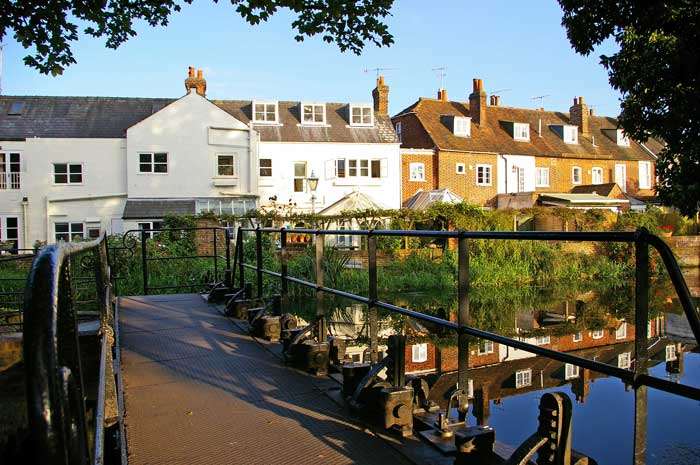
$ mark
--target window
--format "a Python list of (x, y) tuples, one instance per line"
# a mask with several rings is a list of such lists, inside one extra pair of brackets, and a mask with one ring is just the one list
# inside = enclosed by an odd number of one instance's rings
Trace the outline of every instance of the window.
[(335, 161), (336, 167), (336, 177), (342, 178), (346, 177), (346, 160), (344, 159), (338, 159)]
[(425, 182), (425, 168), (424, 163), (409, 163), (409, 169), (410, 181)]
[(139, 153), (139, 172), (144, 173), (168, 173), (168, 153), (158, 152), (160, 153)]
[(603, 169), (599, 167), (593, 167), (591, 172), (592, 174), (592, 184), (602, 184), (603, 182)]
[(397, 122), (395, 125), (395, 131), (399, 142), (402, 142), (402, 124), (401, 122)]
[(10, 108), (8, 112), (8, 115), (13, 116), (17, 116), (21, 115), (24, 108), (24, 102), (12, 102), (10, 106)]
[(536, 339), (535, 344), (538, 345), (543, 345), (550, 344), (550, 336), (546, 335), (547, 336), (537, 336)]
[(669, 362), (672, 361), (676, 361), (677, 359), (677, 353), (676, 346), (672, 344), (665, 346), (665, 361)]
[(567, 380), (580, 377), (579, 376), (579, 366), (567, 363), (565, 365), (565, 379)]
[(259, 160), (259, 175), (262, 177), (271, 177), (272, 175), (272, 160), (268, 158), (264, 158)]
[(631, 354), (630, 352), (626, 352), (618, 355), (618, 358), (617, 363), (619, 368), (628, 369), (630, 368), (631, 364)]
[(516, 388), (520, 388), (530, 386), (532, 383), (532, 373), (531, 369), (522, 370), (516, 371), (515, 376), (515, 382)]
[(519, 141), (529, 141), (530, 137), (529, 132), (529, 124), (523, 123), (514, 123), (513, 129), (514, 131), (514, 140)]
[(625, 339), (627, 336), (627, 324), (628, 323), (624, 322), (616, 329), (615, 334), (615, 338), (618, 339)]
[(7, 252), (15, 253), (19, 246), (19, 222), (18, 217), (10, 216), (2, 216), (0, 219), (0, 240), (4, 242), (8, 242), (13, 244), (13, 247)]
[(650, 189), (652, 184), (651, 179), (651, 163), (647, 161), (639, 161), (639, 189)]
[(234, 155), (230, 154), (221, 154), (217, 156), (217, 176), (228, 176), (232, 177), (237, 175), (236, 164), (236, 160)]
[(54, 175), (53, 173), (54, 180), (54, 184), (82, 184), (83, 181), (82, 164), (62, 163), (53, 163)]
[(581, 342), (583, 338), (582, 333), (581, 331), (577, 332), (573, 335), (573, 341), (574, 343)]
[(72, 242), (76, 240), (84, 239), (84, 224), (80, 222), (63, 222), (61, 223), (55, 223), (55, 241), (57, 242), (61, 241), (68, 242)]
[(162, 221), (149, 221), (147, 222), (139, 222), (138, 227), (140, 230), (145, 231), (144, 234), (147, 239), (151, 239), (155, 237), (159, 232), (152, 230), (158, 230), (163, 228), (163, 224)]
[(619, 129), (616, 132), (616, 137), (617, 143), (619, 146), (628, 147), (630, 146), (630, 138), (625, 135), (623, 130)]
[(602, 330), (593, 330), (592, 333), (592, 338), (595, 339), (599, 339), (603, 338), (604, 334), (604, 331)]
[(578, 144), (578, 126), (563, 126), (563, 139), (565, 143), (570, 144)]
[(0, 152), (0, 190), (11, 189), (20, 189), (20, 173), (21, 169), (20, 154), (11, 152), (7, 153)]
[(386, 159), (335, 159), (335, 176), (339, 178), (354, 177), (363, 177), (380, 178), (386, 176)]
[(572, 184), (581, 184), (582, 182), (582, 170), (579, 166), (575, 166), (573, 167), (572, 168)]
[(370, 173), (372, 178), (380, 178), (381, 176), (381, 161), (377, 159), (373, 160), (371, 160), (371, 171)]
[(294, 162), (294, 175), (293, 186), (294, 192), (304, 192), (305, 188), (305, 180), (307, 176), (306, 169), (307, 171), (306, 162)]
[(361, 160), (359, 160), (360, 171), (359, 175), (363, 177), (368, 177), (369, 175), (369, 161), (365, 159)]
[(458, 117), (454, 116), (453, 119), (453, 132), (455, 136), (462, 137), (470, 137), (470, 130), (471, 126), (470, 122), (470, 118), (466, 117)]
[(88, 226), (87, 229), (87, 237), (90, 239), (95, 239), (99, 238), (101, 231), (101, 229), (99, 225), (95, 225), (97, 226)]
[(276, 102), (253, 102), (253, 121), (256, 123), (276, 123), (278, 120), (278, 107)]
[(493, 341), (487, 340), (482, 340), (479, 344), (478, 349), (478, 353), (479, 355), (483, 355), (490, 354), (494, 352), (494, 345)]
[(537, 167), (536, 170), (536, 187), (549, 187), (549, 168)]
[(459, 174), (465, 174), (466, 170), (465, 164), (463, 163), (457, 163), (455, 166), (456, 173)]
[(302, 124), (321, 124), (325, 123), (325, 104), (302, 104)]
[(357, 160), (349, 160), (348, 163), (348, 176), (352, 176), (353, 177), (357, 176)]
[(369, 126), (373, 125), (373, 114), (371, 106), (358, 106), (350, 105), (350, 121), (351, 125), (360, 126)]
[(489, 186), (492, 184), (491, 165), (485, 165), (476, 165), (476, 185), (481, 186)]
[(422, 343), (420, 344), (416, 344), (412, 345), (412, 362), (417, 363), (422, 363), (427, 361), (428, 356), (427, 343)]

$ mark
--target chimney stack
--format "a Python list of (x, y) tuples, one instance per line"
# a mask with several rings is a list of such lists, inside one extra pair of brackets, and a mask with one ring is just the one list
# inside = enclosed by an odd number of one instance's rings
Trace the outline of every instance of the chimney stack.
[(448, 96), (447, 91), (448, 90), (440, 88), (442, 89), (439, 89), (437, 95), (437, 99), (440, 101), (447, 102), (448, 100)]
[(496, 95), (491, 95), (490, 98), (490, 105), (493, 106), (500, 106), (500, 96)]
[(473, 91), (469, 96), (469, 106), (471, 119), (478, 124), (481, 125), (486, 123), (486, 117), (487, 95), (483, 88), (483, 83), (482, 79), (473, 79)]
[(372, 92), (372, 94), (374, 105), (374, 111), (375, 115), (388, 116), (388, 105), (389, 87), (385, 84), (383, 75), (379, 75), (377, 79), (375, 88)]
[(205, 97), (206, 95), (206, 81), (203, 76), (203, 72), (202, 69), (198, 69), (195, 77), (195, 68), (191, 66), (188, 69), (188, 76), (184, 82), (187, 93), (189, 93), (194, 89), (200, 96)]
[(579, 131), (584, 134), (590, 134), (590, 127), (589, 120), (591, 115), (587, 105), (586, 105), (582, 96), (577, 97), (579, 98), (574, 98), (573, 104), (570, 108), (570, 124), (579, 126)]

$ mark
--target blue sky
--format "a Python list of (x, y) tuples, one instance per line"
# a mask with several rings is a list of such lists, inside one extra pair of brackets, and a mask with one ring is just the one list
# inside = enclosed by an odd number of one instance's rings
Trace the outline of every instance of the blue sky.
[(297, 44), (291, 26), (292, 16), (283, 10), (263, 25), (250, 26), (237, 16), (227, 1), (214, 4), (206, 0), (197, 0), (172, 17), (168, 27), (155, 29), (138, 23), (138, 35), (116, 50), (106, 49), (102, 40), (86, 38), (73, 45), (77, 62), (60, 77), (45, 76), (23, 65), (22, 57), (28, 53), (10, 37), (6, 37), (3, 93), (10, 95), (75, 95), (177, 97), (184, 93), (183, 80), (189, 65), (203, 68), (208, 84), (208, 97), (236, 99), (269, 98), (284, 100), (346, 101), (369, 102), (375, 79), (375, 72), (364, 73), (365, 68), (386, 67), (395, 69), (384, 72), (390, 88), (390, 109), (394, 114), (421, 96), (434, 97), (439, 86), (439, 75), (431, 68), (447, 66), (445, 85), (452, 100), (466, 100), (474, 77), (483, 78), (487, 92), (510, 88), (502, 93), (502, 105), (522, 107), (540, 106), (533, 96), (549, 95), (544, 101), (545, 109), (568, 110), (574, 96), (582, 95), (599, 114), (615, 115), (619, 112), (618, 94), (609, 86), (606, 73), (599, 63), (598, 55), (613, 48), (608, 43), (589, 57), (578, 56), (571, 48), (561, 25), (561, 11), (555, 0), (438, 1), (396, 0), (388, 23), (396, 43), (389, 48), (367, 47), (361, 56), (342, 52), (333, 44), (326, 44), (316, 37)]

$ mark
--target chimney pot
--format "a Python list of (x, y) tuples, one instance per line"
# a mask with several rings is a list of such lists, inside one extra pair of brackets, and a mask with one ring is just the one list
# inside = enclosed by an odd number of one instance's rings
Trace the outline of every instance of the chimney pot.
[(480, 125), (485, 124), (486, 120), (487, 95), (483, 87), (483, 80), (475, 78), (473, 81), (473, 92), (469, 96), (469, 107), (470, 115), (473, 121)]
[(206, 91), (206, 81), (203, 77), (203, 73), (201, 69), (198, 69), (195, 77), (195, 68), (191, 66), (188, 69), (188, 77), (185, 79), (184, 84), (187, 92), (190, 93), (194, 89), (197, 93), (203, 97), (205, 97)]
[(383, 74), (377, 77), (377, 84), (375, 88), (372, 92), (372, 94), (374, 105), (373, 105), (375, 114), (379, 115), (388, 116), (388, 106), (389, 86), (385, 84), (384, 78)]
[(448, 100), (448, 97), (447, 90), (445, 89), (439, 89), (438, 92), (438, 100), (445, 102), (449, 101)]

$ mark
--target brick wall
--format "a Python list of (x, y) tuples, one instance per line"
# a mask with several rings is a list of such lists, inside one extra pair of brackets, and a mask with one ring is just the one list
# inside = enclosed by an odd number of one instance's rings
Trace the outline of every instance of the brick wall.
[[(497, 154), (483, 154), (440, 151), (438, 155), (439, 162), (437, 167), (439, 188), (448, 188), (468, 202), (479, 205), (495, 206), (497, 191)], [(491, 165), (492, 180), (490, 186), (477, 186), (476, 181), (476, 164), (486, 164)], [(458, 174), (456, 168), (458, 163), (463, 163), (466, 171), (462, 174)]]
[[(438, 188), (436, 172), (435, 171), (436, 165), (434, 162), (436, 156), (425, 154), (411, 154), (401, 153), (402, 179), (402, 203), (408, 199), (420, 190), (432, 190)], [(416, 162), (423, 163), (425, 167), (425, 181), (410, 181), (410, 164)]]
[[(197, 255), (214, 255), (214, 230), (197, 230), (195, 233), (195, 240), (197, 252)], [(225, 256), (225, 236), (223, 230), (219, 230), (216, 232), (217, 238), (217, 254), (221, 256)], [(197, 220), (196, 227), (199, 228), (220, 227), (219, 221), (208, 219), (200, 219)]]
[(700, 266), (700, 236), (671, 236), (673, 237), (666, 238), (666, 240), (672, 249), (678, 260), (681, 266), (690, 267), (696, 267)]

